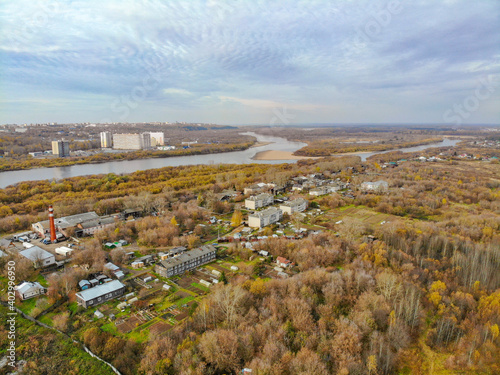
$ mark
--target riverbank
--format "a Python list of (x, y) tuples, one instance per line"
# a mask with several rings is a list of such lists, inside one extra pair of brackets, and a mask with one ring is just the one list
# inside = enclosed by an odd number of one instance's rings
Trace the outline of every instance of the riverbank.
[(299, 156), (295, 155), (291, 152), (287, 151), (269, 150), (267, 151), (263, 151), (258, 153), (251, 158), (254, 160), (292, 160), (313, 159), (317, 159), (321, 157), (315, 157)]
[(230, 152), (246, 150), (258, 144), (254, 142), (247, 142), (238, 144), (194, 145), (187, 149), (179, 149), (167, 151), (159, 151), (145, 150), (129, 152), (113, 153), (99, 153), (91, 156), (83, 157), (50, 158), (44, 159), (29, 159), (19, 160), (6, 158), (0, 161), (0, 172), (15, 171), (43, 168), (66, 167), (76, 165), (99, 164), (116, 161), (126, 161), (159, 158), (167, 158), (185, 156), (206, 155)]

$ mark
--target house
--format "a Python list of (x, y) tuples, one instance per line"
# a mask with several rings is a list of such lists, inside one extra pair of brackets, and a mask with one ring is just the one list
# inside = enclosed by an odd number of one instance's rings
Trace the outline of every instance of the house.
[(37, 282), (24, 282), (14, 287), (15, 292), (20, 299), (23, 300), (29, 299), (37, 296), (45, 294), (46, 292), (45, 288), (40, 284)]
[(44, 250), (37, 246), (34, 246), (30, 248), (19, 252), (19, 254), (32, 261), (35, 268), (48, 267), (56, 263), (54, 255)]
[(388, 184), (386, 181), (380, 180), (379, 181), (373, 182), (363, 182), (360, 187), (362, 191), (369, 192), (373, 191), (374, 192), (386, 192), (388, 189)]
[(278, 266), (284, 268), (292, 266), (293, 264), (291, 261), (283, 257), (279, 256), (278, 258), (277, 256), (276, 262)]
[(111, 271), (116, 278), (120, 280), (124, 278), (125, 276), (124, 272), (117, 266), (114, 264), (110, 262), (106, 263), (103, 267)]
[(282, 218), (283, 212), (279, 209), (275, 207), (271, 207), (267, 209), (259, 212), (252, 213), (248, 217), (248, 226), (255, 228), (262, 228), (268, 225), (273, 224), (277, 222)]
[(103, 303), (112, 299), (119, 297), (123, 295), (125, 291), (125, 285), (117, 280), (113, 280), (113, 281), (87, 289), (77, 293), (76, 294), (78, 304), (86, 308)]
[(274, 203), (274, 199), (273, 195), (265, 193), (263, 193), (258, 195), (250, 197), (249, 198), (245, 200), (245, 207), (248, 209), (255, 209), (263, 207), (270, 205)]
[(280, 205), (280, 209), (285, 213), (289, 214), (290, 215), (295, 212), (302, 212), (306, 210), (308, 203), (305, 199), (301, 198), (298, 198), (291, 201), (289, 201)]
[(216, 258), (216, 249), (211, 245), (205, 245), (195, 249), (191, 250), (169, 259), (160, 261), (155, 267), (155, 272), (164, 277), (169, 277), (180, 274), (212, 261)]

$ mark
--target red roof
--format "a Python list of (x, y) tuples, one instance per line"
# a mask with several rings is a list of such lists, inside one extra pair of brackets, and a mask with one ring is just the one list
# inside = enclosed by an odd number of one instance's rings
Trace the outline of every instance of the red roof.
[(284, 264), (288, 264), (292, 262), (291, 261), (285, 258), (280, 256), (281, 257), (277, 257), (277, 262)]

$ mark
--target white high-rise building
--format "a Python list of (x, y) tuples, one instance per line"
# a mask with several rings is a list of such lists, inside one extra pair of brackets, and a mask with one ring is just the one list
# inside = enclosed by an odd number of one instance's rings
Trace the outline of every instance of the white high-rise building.
[(151, 142), (151, 146), (154, 147), (159, 146), (163, 146), (164, 144), (164, 133), (162, 132), (150, 132)]
[(113, 149), (132, 150), (136, 150), (147, 149), (151, 148), (151, 138), (149, 133), (142, 133), (138, 134), (113, 134)]
[(59, 141), (52, 141), (52, 154), (56, 156), (61, 157), (70, 156), (69, 143), (68, 141), (57, 140)]
[(101, 132), (100, 135), (101, 147), (104, 148), (111, 148), (112, 146), (112, 134), (109, 132)]

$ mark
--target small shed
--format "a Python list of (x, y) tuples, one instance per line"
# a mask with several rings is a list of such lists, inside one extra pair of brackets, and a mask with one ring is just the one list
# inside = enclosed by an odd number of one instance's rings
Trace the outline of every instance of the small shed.
[(217, 270), (215, 270), (215, 269), (211, 271), (212, 273), (213, 274), (219, 277), (221, 276), (221, 272)]
[(162, 288), (162, 289), (167, 291), (171, 289), (171, 286), (167, 284), (164, 284)]
[(240, 269), (238, 267), (233, 265), (234, 266), (232, 266), (229, 268), (233, 271), (237, 271)]
[(80, 281), (79, 282), (79, 286), (81, 290), (85, 290), (91, 287), (92, 286), (90, 282), (87, 280), (82, 280)]
[(104, 317), (103, 313), (102, 313), (98, 310), (97, 309), (94, 313), (94, 316), (98, 319), (100, 319)]

